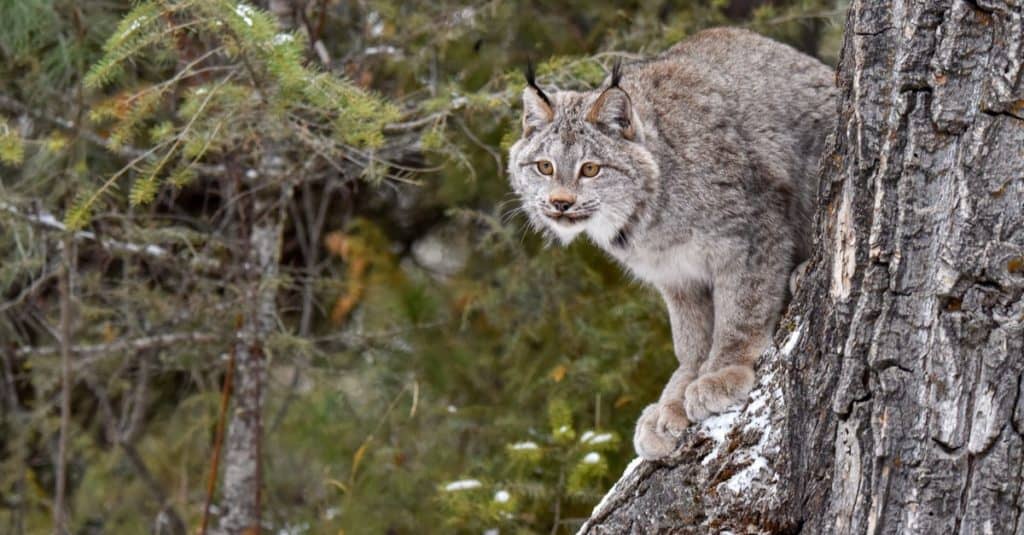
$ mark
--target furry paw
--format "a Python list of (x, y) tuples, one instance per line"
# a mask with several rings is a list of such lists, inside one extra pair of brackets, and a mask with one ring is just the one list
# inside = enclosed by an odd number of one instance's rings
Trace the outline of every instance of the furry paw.
[(684, 408), (680, 401), (652, 404), (645, 408), (638, 421), (634, 437), (634, 446), (638, 455), (647, 460), (656, 460), (666, 457), (675, 449), (678, 438), (689, 424)]
[(755, 375), (753, 370), (750, 366), (732, 365), (703, 375), (688, 385), (685, 391), (684, 404), (686, 414), (691, 421), (701, 421), (714, 414), (720, 413), (728, 408), (745, 400), (755, 381)]

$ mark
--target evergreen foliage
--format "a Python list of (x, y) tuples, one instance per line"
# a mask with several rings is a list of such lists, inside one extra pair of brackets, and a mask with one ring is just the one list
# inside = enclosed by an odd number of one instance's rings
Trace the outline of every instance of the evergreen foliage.
[[(613, 61), (656, 52), (706, 26), (743, 24), (834, 60), (842, 2), (812, 0), (597, 3), (591, 2), (292, 2), (300, 15), (285, 21), (259, 5), (229, 0), (146, 0), (130, 4), (92, 0), (0, 1), (0, 526), (12, 533), (47, 532), (51, 528), (60, 396), (60, 278), (70, 270), (74, 377), (68, 460), (71, 529), (76, 532), (142, 533), (178, 514), (191, 533), (201, 517), (225, 364), (243, 312), (250, 304), (243, 261), (253, 222), (270, 216), (253, 208), (252, 198), (271, 191), (284, 219), (280, 275), (265, 282), (277, 289), (276, 328), (264, 347), (269, 370), (264, 411), (264, 518), (269, 530), (290, 533), (478, 532), (498, 527), (504, 533), (572, 533), (632, 457), (632, 424), (675, 366), (666, 316), (659, 299), (586, 243), (554, 248), (526, 230), (506, 187), (503, 155), (517, 134), (522, 65), (534, 58), (541, 85), (588, 88), (602, 81)], [(268, 157), (284, 160), (280, 178), (263, 172)]]

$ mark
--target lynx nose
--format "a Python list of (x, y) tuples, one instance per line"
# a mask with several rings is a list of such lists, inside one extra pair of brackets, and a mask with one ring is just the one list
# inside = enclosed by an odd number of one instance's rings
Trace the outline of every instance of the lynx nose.
[(559, 188), (549, 194), (549, 202), (554, 208), (560, 212), (564, 212), (573, 206), (576, 200), (575, 195), (563, 188)]

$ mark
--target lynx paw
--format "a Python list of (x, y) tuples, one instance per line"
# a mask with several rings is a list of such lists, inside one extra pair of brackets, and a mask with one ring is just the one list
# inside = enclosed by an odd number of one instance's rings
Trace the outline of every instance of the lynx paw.
[(686, 414), (691, 421), (701, 421), (714, 414), (722, 412), (729, 407), (741, 402), (746, 398), (754, 383), (755, 377), (753, 369), (748, 366), (733, 365), (705, 374), (687, 386), (684, 399), (685, 410)]
[(634, 437), (634, 446), (638, 455), (647, 460), (656, 460), (667, 456), (675, 449), (678, 438), (689, 424), (684, 408), (680, 401), (652, 404), (645, 408), (638, 421)]

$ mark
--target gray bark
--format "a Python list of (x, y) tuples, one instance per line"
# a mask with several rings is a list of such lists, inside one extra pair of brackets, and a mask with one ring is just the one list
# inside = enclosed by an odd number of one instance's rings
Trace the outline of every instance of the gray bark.
[[(248, 280), (245, 315), (234, 349), (233, 406), (224, 448), (223, 505), (225, 512), (219, 522), (219, 532), (227, 535), (256, 534), (261, 532), (263, 413), (267, 370), (263, 343), (276, 329), (277, 315), (276, 298), (286, 207), (292, 186), (286, 178), (287, 169), (281, 142), (268, 134), (262, 143), (258, 168), (245, 172), (252, 200), (247, 252), (243, 261), (245, 275)], [(294, 24), (292, 1), (286, 0), (269, 0), (265, 7), (278, 18), (282, 29), (289, 30)]]
[(693, 428), (667, 463), (638, 463), (618, 482), (580, 533), (764, 532), (847, 533), (1024, 533), (1024, 144), (1024, 114), (1022, 5), (1017, 0), (895, 0), (891, 2), (855, 0), (851, 4), (837, 80), (841, 90), (839, 123), (823, 161), (814, 257), (771, 348), (761, 360), (759, 385), (744, 408)]
[(247, 284), (244, 317), (235, 346), (235, 369), (233, 387), (233, 409), (224, 446), (224, 469), (222, 506), (225, 511), (219, 523), (219, 531), (228, 535), (260, 532), (262, 416), (266, 370), (263, 347), (266, 337), (275, 330), (277, 319), (276, 298), (284, 220), (284, 199), (291, 192), (284, 179), (284, 161), (272, 143), (268, 141), (258, 170), (250, 170), (247, 177), (252, 186), (252, 224), (249, 230), (247, 252), (243, 261)]

